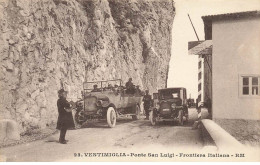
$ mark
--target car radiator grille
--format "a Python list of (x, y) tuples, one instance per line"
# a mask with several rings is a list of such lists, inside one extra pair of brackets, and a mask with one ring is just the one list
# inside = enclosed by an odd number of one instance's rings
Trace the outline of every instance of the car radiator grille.
[(88, 111), (93, 111), (97, 110), (97, 105), (96, 104), (97, 98), (95, 97), (86, 97), (84, 101), (85, 110)]
[(160, 109), (160, 113), (164, 115), (165, 114), (170, 114), (171, 112), (171, 105), (169, 103), (165, 102), (163, 102), (162, 104), (161, 102)]

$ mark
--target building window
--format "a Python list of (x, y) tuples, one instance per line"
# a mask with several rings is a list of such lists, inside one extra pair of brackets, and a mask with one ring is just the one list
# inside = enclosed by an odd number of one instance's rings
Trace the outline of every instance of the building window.
[(252, 95), (258, 95), (259, 92), (258, 89), (259, 84), (258, 81), (259, 78), (257, 77), (252, 77)]
[(241, 91), (242, 96), (259, 96), (259, 88), (260, 84), (259, 81), (260, 80), (260, 76), (241, 76), (241, 85), (242, 83), (241, 89), (242, 93)]
[(198, 87), (198, 91), (201, 91), (201, 83), (199, 83)]
[(199, 72), (198, 75), (198, 80), (202, 79), (201, 78), (201, 72)]
[(249, 77), (243, 77), (243, 95), (249, 95)]
[(198, 68), (199, 70), (201, 67), (201, 61), (199, 61)]
[(198, 98), (198, 102), (202, 101), (201, 100), (201, 94), (199, 94)]

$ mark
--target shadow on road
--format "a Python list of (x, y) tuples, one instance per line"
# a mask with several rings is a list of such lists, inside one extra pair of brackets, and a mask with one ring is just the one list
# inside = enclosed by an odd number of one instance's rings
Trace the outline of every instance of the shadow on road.
[[(172, 127), (176, 126), (185, 127), (192, 127), (192, 124), (193, 126), (195, 120), (197, 120), (197, 118), (198, 114), (196, 109), (194, 108), (190, 108), (189, 111), (189, 120), (187, 121), (186, 122), (184, 118), (184, 125), (182, 126), (179, 125), (177, 120), (173, 121), (161, 121), (155, 126), (152, 127), (154, 127), (158, 128), (161, 127)], [(149, 120), (144, 120), (145, 116), (141, 116), (141, 119), (139, 120), (133, 120), (132, 118), (128, 117), (121, 117), (117, 119), (116, 127), (123, 124), (133, 124), (136, 128), (136, 126), (140, 127), (151, 126), (151, 127), (153, 126), (151, 124)], [(89, 121), (86, 122), (81, 126), (82, 127), (77, 129), (93, 128), (96, 128), (111, 129), (107, 124), (105, 119), (101, 119), (103, 120)]]
[(149, 126), (158, 128), (163, 127), (173, 127), (177, 126), (182, 127), (191, 127), (193, 125), (193, 121), (184, 122), (184, 125), (180, 126), (177, 121), (162, 121), (158, 122), (155, 126), (152, 126), (149, 120), (145, 120), (148, 122), (145, 122), (139, 125), (140, 127), (145, 126)]
[(44, 141), (48, 143), (53, 142), (59, 143), (60, 142), (56, 139), (52, 138), (48, 138)]
[[(143, 127), (148, 126), (152, 126), (151, 124), (149, 120), (142, 119), (138, 120), (133, 120), (130, 118), (121, 118), (117, 120), (116, 126), (118, 126), (124, 124), (133, 124), (136, 126)], [(79, 129), (92, 128), (96, 128), (111, 129), (111, 128), (107, 126), (106, 120), (100, 120), (96, 121), (88, 121), (83, 124), (80, 128), (76, 128)], [(178, 123), (178, 121), (159, 121), (156, 126), (153, 126), (154, 127), (169, 127), (180, 126)], [(192, 127), (194, 120), (190, 119), (192, 120), (186, 121), (188, 122), (184, 121), (184, 124), (180, 127)], [(135, 124), (138, 123), (137, 125)]]
[[(110, 129), (112, 128), (108, 127), (108, 125), (106, 121), (107, 120), (100, 120), (96, 121), (88, 121), (82, 124), (81, 128), (78, 129), (91, 128), (105, 128)], [(121, 119), (117, 119), (116, 126), (119, 125), (127, 123), (131, 123), (137, 121), (130, 118), (119, 118)]]

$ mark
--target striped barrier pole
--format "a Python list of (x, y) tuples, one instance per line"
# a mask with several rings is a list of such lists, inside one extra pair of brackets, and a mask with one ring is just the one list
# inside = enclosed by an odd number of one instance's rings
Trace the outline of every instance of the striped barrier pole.
[(202, 119), (201, 106), (198, 106), (197, 113), (198, 113), (198, 117), (196, 121), (194, 123), (192, 129), (198, 129), (199, 128), (199, 124)]
[(198, 121), (201, 121), (202, 117), (201, 111), (201, 107), (199, 107), (197, 113), (198, 111)]

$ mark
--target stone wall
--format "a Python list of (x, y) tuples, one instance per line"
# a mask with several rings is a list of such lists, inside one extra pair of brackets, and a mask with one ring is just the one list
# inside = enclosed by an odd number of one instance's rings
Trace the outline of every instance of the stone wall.
[(260, 146), (260, 121), (258, 120), (252, 120), (234, 119), (214, 119), (214, 121), (229, 133), (239, 141), (244, 144), (251, 146)]
[(172, 24), (175, 13), (174, 3), (170, 0), (73, 0), (0, 0), (0, 56), (1, 60), (0, 79), (0, 117), (7, 119), (15, 119), (19, 124), (21, 132), (34, 128), (43, 128), (57, 121), (57, 111), (56, 102), (58, 98), (57, 91), (62, 87), (69, 91), (69, 99), (74, 101), (81, 97), (82, 85), (84, 81), (115, 79), (120, 78), (125, 83), (129, 77), (133, 78), (134, 84), (139, 84), (141, 89), (148, 89), (152, 92), (165, 86), (167, 69), (170, 58)]

